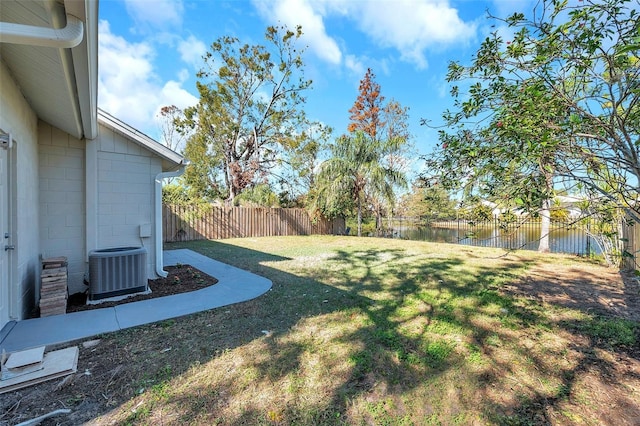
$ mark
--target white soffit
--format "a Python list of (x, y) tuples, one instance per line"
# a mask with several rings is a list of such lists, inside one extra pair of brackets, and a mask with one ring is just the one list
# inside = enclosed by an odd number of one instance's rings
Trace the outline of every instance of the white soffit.
[(5, 63), (24, 96), (40, 119), (64, 131), (77, 138), (95, 138), (97, 126), (95, 101), (97, 90), (97, 2), (74, 0), (63, 3), (57, 1), (37, 0), (24, 1), (8, 0), (0, 0), (0, 22), (46, 28), (63, 28), (67, 25), (66, 15), (71, 14), (83, 22), (84, 36), (79, 45), (71, 49), (67, 48), (46, 47), (2, 42), (0, 46), (0, 58)]

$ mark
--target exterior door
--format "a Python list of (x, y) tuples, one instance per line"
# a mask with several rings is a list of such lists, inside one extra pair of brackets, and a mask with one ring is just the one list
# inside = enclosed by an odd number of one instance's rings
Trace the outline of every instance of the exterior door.
[(9, 239), (4, 237), (9, 234), (9, 203), (8, 162), (8, 151), (0, 147), (0, 330), (9, 320), (9, 312), (10, 308), (9, 293), (9, 251), (5, 250), (5, 246), (9, 244)]

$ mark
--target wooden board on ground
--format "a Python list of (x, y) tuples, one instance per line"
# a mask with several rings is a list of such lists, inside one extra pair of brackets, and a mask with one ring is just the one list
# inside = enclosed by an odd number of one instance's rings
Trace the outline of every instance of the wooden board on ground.
[(68, 375), (76, 372), (79, 353), (78, 346), (72, 347), (50, 352), (45, 354), (42, 361), (42, 369), (5, 380), (0, 380), (0, 393), (3, 393), (19, 389), (46, 381)]
[(3, 354), (2, 359), (0, 380), (4, 381), (12, 378), (32, 373), (39, 370), (43, 369), (42, 361), (43, 359), (45, 346), (39, 347), (23, 351), (16, 352), (9, 354)]
[(7, 356), (7, 359), (4, 363), (3, 367), (11, 369), (12, 368), (17, 368), (26, 366), (30, 364), (38, 363), (42, 362), (44, 354), (45, 346), (35, 348), (17, 352), (12, 353)]

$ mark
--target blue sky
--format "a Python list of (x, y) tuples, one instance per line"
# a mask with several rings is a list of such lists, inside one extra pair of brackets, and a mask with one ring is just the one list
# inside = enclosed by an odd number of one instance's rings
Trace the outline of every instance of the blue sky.
[[(372, 69), (386, 99), (394, 99), (409, 108), (410, 128), (419, 154), (427, 154), (438, 140), (436, 131), (419, 125), (422, 118), (438, 122), (442, 112), (451, 104), (445, 77), (449, 61), (457, 59), (467, 64), (494, 23), (486, 19), (486, 10), (497, 16), (507, 16), (517, 11), (529, 12), (535, 4), (535, 0), (266, 0), (209, 1), (203, 0), (101, 0), (99, 8), (99, 107), (158, 140), (161, 136), (157, 115), (161, 106), (172, 105), (184, 108), (197, 102), (196, 73), (202, 65), (202, 57), (212, 42), (222, 36), (232, 35), (249, 44), (264, 44), (264, 31), (267, 26), (285, 24), (292, 28), (300, 23), (304, 33), (302, 41), (307, 48), (305, 55), (305, 77), (313, 80), (313, 88), (308, 94), (306, 112), (309, 117), (333, 127), (335, 137), (345, 133), (350, 109), (357, 96), (359, 83), (368, 68)], [(507, 37), (508, 29), (497, 27)]]

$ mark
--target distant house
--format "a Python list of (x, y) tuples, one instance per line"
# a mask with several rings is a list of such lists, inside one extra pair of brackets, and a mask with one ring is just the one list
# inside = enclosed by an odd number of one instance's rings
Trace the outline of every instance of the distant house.
[[(563, 209), (567, 211), (569, 219), (579, 219), (584, 213), (580, 206), (585, 200), (584, 198), (572, 196), (556, 196), (553, 201), (552, 209)], [(493, 219), (496, 218), (503, 214), (509, 212), (518, 217), (527, 216), (528, 213), (520, 209), (511, 208), (511, 209), (499, 207), (496, 203), (486, 200), (481, 200), (480, 203), (485, 206), (491, 209)]]
[(570, 196), (556, 196), (554, 200), (554, 207), (563, 209), (568, 212), (568, 218), (573, 219), (577, 219), (585, 215), (580, 205), (585, 203), (586, 199), (582, 197)]
[(493, 218), (496, 218), (507, 211), (509, 210), (504, 208), (499, 207), (496, 203), (486, 200), (482, 199), (484, 200), (480, 200), (480, 204), (491, 209), (491, 214)]
[(32, 0), (3, 2), (0, 7), (0, 236), (2, 240), (0, 255), (0, 329), (12, 320), (28, 319), (39, 299), (41, 258), (67, 256), (69, 293), (84, 291), (89, 251), (96, 249), (127, 246), (145, 246), (148, 252), (146, 268), (149, 279), (162, 274), (161, 182), (163, 178), (181, 173), (184, 167), (183, 157), (97, 108), (97, 43), (98, 3), (91, 0)]

